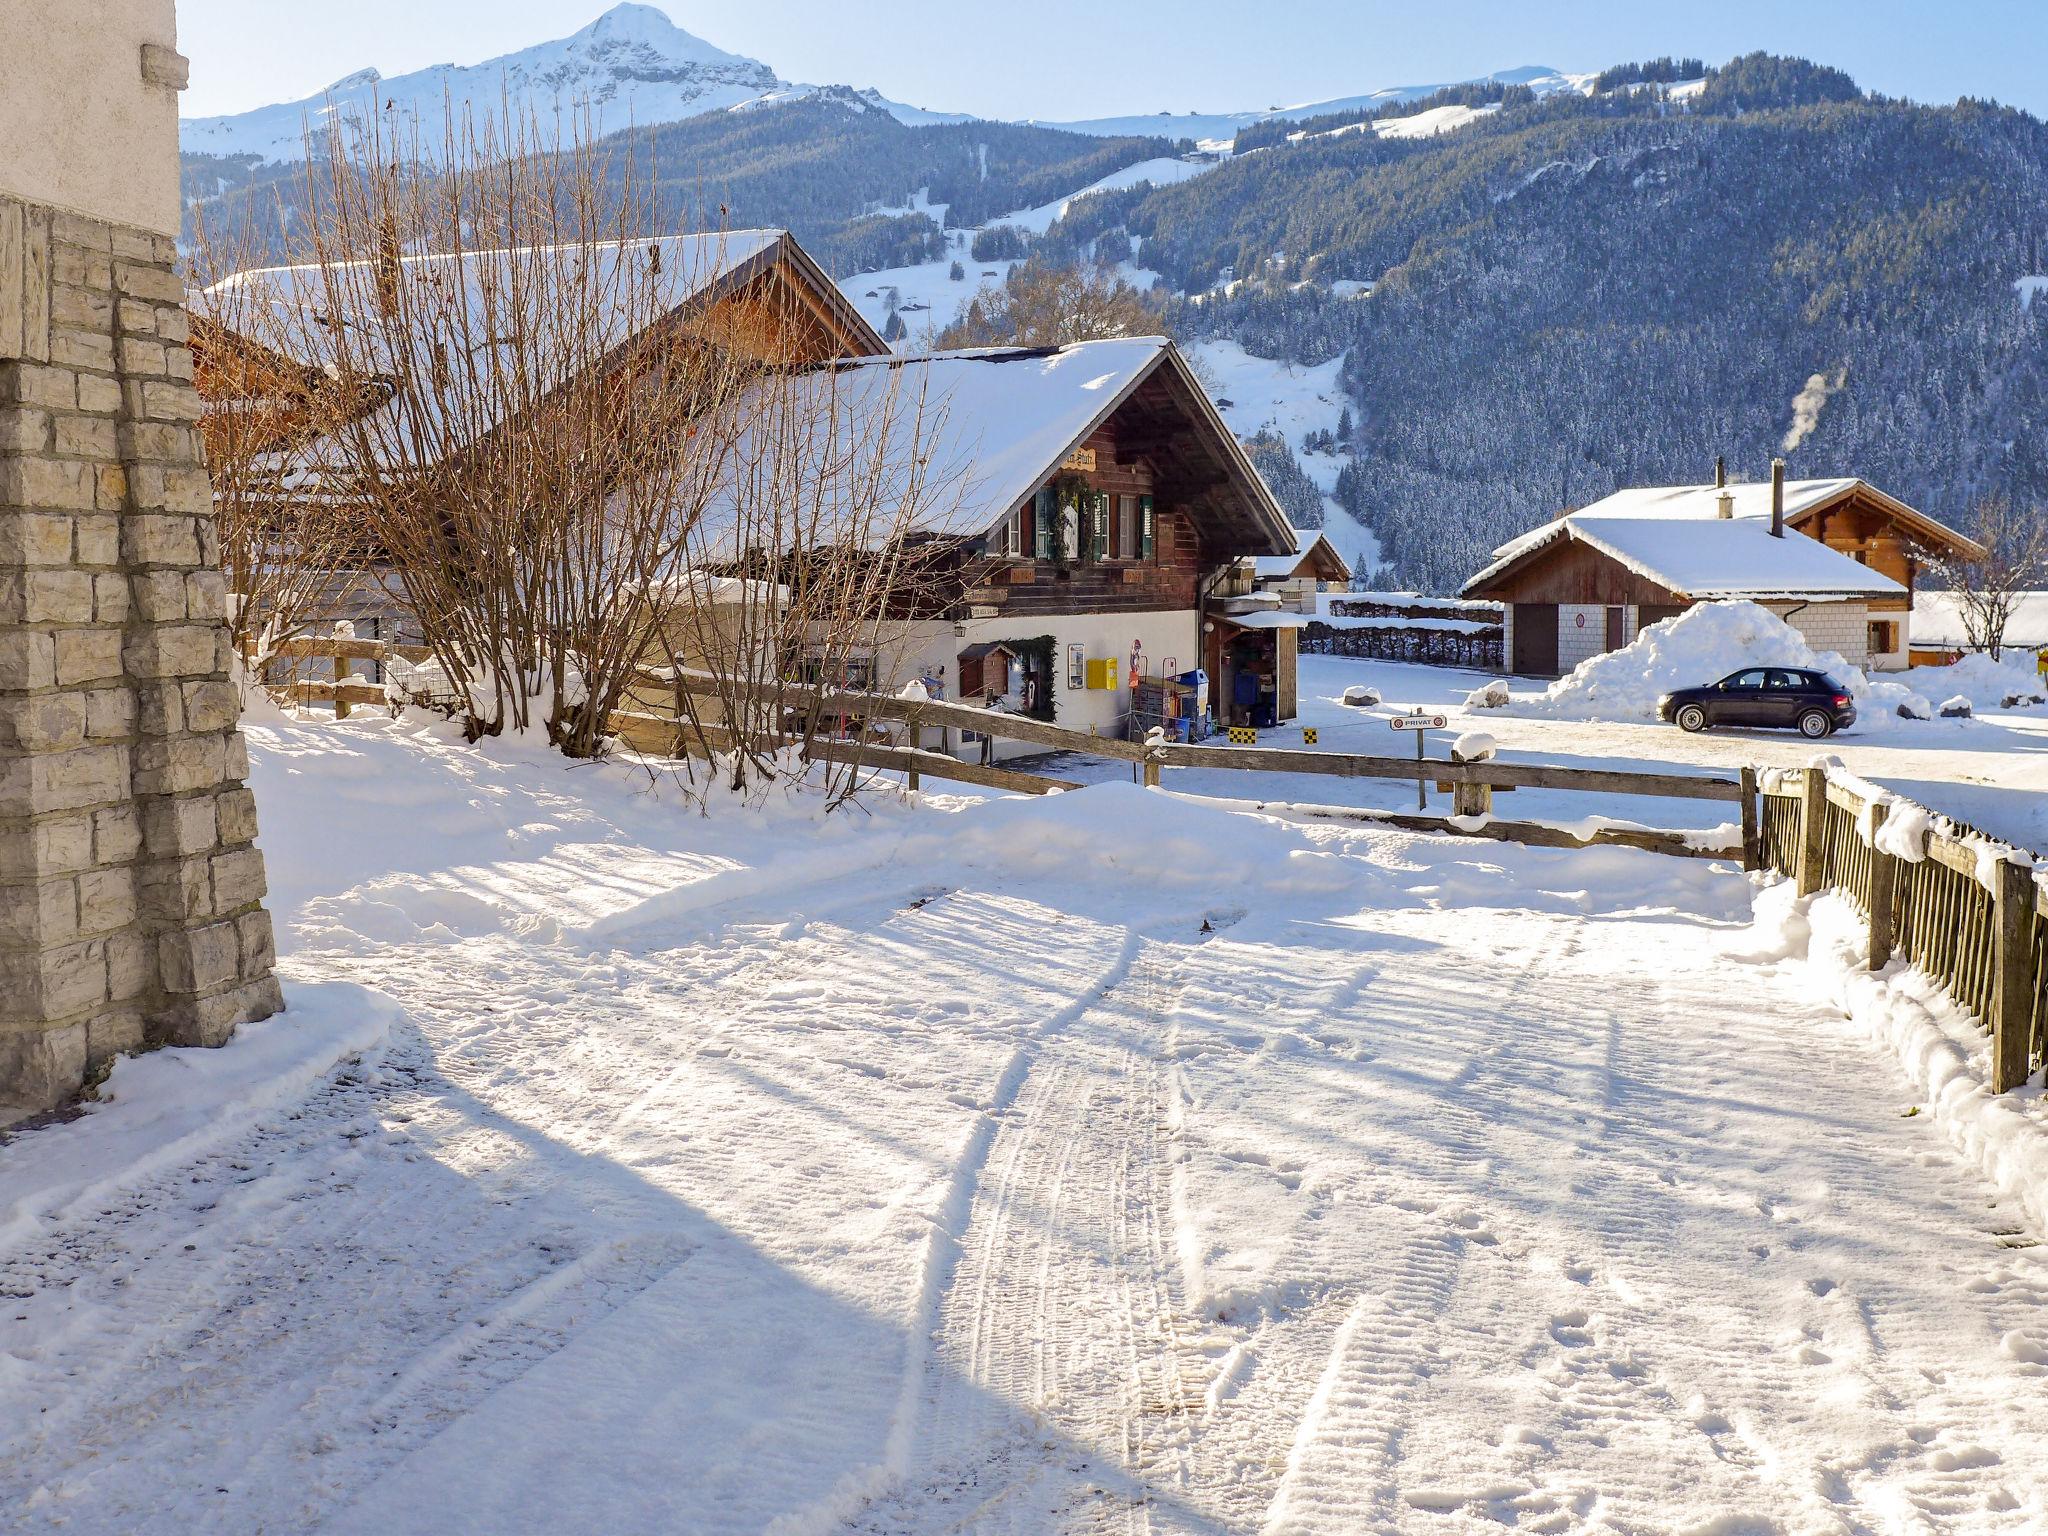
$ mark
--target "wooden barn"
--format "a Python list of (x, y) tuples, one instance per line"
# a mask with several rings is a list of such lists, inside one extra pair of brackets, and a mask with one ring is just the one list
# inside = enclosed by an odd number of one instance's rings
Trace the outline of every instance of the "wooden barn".
[(1818, 650), (1838, 652), (1860, 668), (1887, 670), (1909, 665), (1914, 587), (1929, 549), (1976, 559), (1983, 552), (1973, 541), (1857, 478), (1786, 481), (1781, 461), (1768, 482), (1630, 489), (1563, 516), (1499, 548), (1494, 561), (1465, 584), (1464, 595), (1504, 604), (1506, 668), (1522, 676), (1560, 676), (1591, 657), (1629, 644), (1641, 629), (1701, 601), (1745, 598), (1776, 611)]

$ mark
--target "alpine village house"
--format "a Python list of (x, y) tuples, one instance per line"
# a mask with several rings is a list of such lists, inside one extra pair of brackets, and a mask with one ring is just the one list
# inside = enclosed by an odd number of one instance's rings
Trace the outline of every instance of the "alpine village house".
[[(898, 402), (919, 400), (916, 452), (959, 472), (957, 492), (938, 499), (908, 536), (940, 550), (914, 595), (905, 594), (871, 651), (830, 683), (890, 692), (917, 681), (936, 697), (994, 704), (1109, 736), (1156, 726), (1184, 739), (1206, 735), (1210, 719), (1274, 722), (1294, 713), (1294, 649), (1273, 630), (1243, 629), (1236, 584), (1253, 559), (1296, 556), (1295, 531), (1176, 348), (1163, 337), (896, 357), (789, 234), (777, 230), (672, 239), (671, 269), (694, 273), (677, 316), (719, 333), (760, 338), (758, 356), (834, 391), (831, 418), (858, 442), (909, 430)], [(280, 361), (216, 320), (200, 295), (194, 334), (201, 394), (219, 395), (275, 375)], [(266, 285), (288, 300), (295, 269), (271, 269), (225, 280)], [(402, 602), (366, 616), (390, 637), (403, 627)], [(945, 748), (963, 752), (985, 748), (948, 731)]]
[(1909, 665), (1914, 587), (1928, 550), (1979, 560), (1985, 552), (1975, 542), (1858, 478), (1787, 481), (1780, 459), (1767, 482), (1729, 484), (1720, 465), (1713, 484), (1625, 489), (1552, 521), (1498, 548), (1494, 561), (1465, 584), (1464, 595), (1504, 604), (1507, 669), (1522, 676), (1560, 676), (1593, 656), (1628, 645), (1642, 628), (1705, 600), (1749, 599), (1779, 615), (1820, 652), (1837, 652), (1864, 670), (1897, 670)]

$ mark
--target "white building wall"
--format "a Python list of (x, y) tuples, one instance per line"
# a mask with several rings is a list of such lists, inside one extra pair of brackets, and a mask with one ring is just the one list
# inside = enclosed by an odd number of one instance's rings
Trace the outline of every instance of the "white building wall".
[[(152, 61), (173, 53), (176, 42), (174, 0), (5, 0), (0, 12), (0, 198), (17, 198), (171, 236), (179, 232), (178, 95), (173, 82), (145, 77), (145, 46), (161, 51)], [(0, 226), (0, 257), (5, 257), (5, 229)]]
[(1513, 675), (1515, 660), (1515, 621), (1516, 605), (1512, 603), (1503, 604), (1502, 625), (1503, 632), (1502, 651), (1502, 675)]
[(1844, 601), (1801, 605), (1776, 603), (1767, 605), (1797, 631), (1815, 651), (1838, 652), (1853, 665), (1862, 668), (1869, 664), (1867, 622), (1869, 616), (1867, 603), (1860, 601)]
[(1560, 604), (1559, 609), (1559, 674), (1568, 674), (1585, 661), (1606, 651), (1606, 605)]
[[(1094, 615), (1011, 615), (962, 622), (928, 621), (892, 626), (877, 646), (877, 686), (892, 693), (911, 680), (930, 674), (941, 679), (947, 701), (959, 702), (958, 653), (976, 642), (1029, 639), (1049, 634), (1055, 638), (1055, 724), (1065, 728), (1122, 738), (1131, 704), (1127, 673), (1134, 642), (1140, 647), (1146, 676), (1157, 676), (1169, 658), (1180, 673), (1203, 666), (1196, 617), (1192, 609)], [(1068, 687), (1068, 647), (1082, 644), (1089, 659), (1115, 658), (1119, 663), (1119, 686), (1111, 691)], [(1017, 756), (1046, 750), (1033, 744), (997, 741), (996, 756)], [(943, 750), (961, 751), (957, 732), (947, 730)], [(920, 745), (941, 750), (938, 731), (931, 731)]]

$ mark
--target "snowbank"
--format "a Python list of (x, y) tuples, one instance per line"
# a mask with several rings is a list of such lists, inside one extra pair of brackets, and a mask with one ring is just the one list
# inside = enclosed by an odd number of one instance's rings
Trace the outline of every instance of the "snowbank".
[(1513, 713), (1559, 719), (1655, 721), (1659, 696), (1675, 689), (1708, 684), (1745, 667), (1771, 665), (1819, 670), (1845, 686), (1855, 700), (1859, 718), (1849, 731), (1859, 733), (1894, 728), (1900, 705), (1925, 707), (1924, 699), (1909, 687), (1887, 679), (1868, 677), (1838, 653), (1814, 651), (1796, 629), (1756, 602), (1734, 601), (1701, 604), (1643, 630), (1629, 646), (1589, 659), (1536, 698), (1509, 702), (1503, 707)]
[(1983, 653), (1970, 653), (1948, 666), (1913, 668), (1900, 675), (1902, 681), (1915, 692), (1928, 698), (1964, 699), (1977, 710), (2030, 707), (2048, 701), (2048, 687), (2032, 665), (2007, 657), (1995, 660)]
[(1801, 899), (1787, 880), (1763, 890), (1756, 900), (1757, 930), (1766, 937), (1766, 948), (1751, 959), (1806, 958), (1814, 983), (1827, 1000), (1893, 1052), (1946, 1136), (2038, 1230), (2048, 1230), (2048, 1102), (2037, 1085), (1994, 1096), (1988, 1089), (1990, 1038), (1935, 980), (1897, 957), (1881, 973), (1868, 971), (1867, 922), (1846, 898), (1832, 891)]

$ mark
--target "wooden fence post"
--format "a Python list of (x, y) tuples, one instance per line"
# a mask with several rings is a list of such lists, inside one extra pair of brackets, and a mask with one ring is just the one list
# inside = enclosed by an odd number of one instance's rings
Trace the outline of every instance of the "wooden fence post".
[(1743, 853), (1742, 866), (1745, 871), (1753, 872), (1762, 867), (1762, 857), (1757, 774), (1753, 765), (1745, 765), (1740, 772), (1741, 797), (1740, 808), (1740, 819)]
[(1897, 860), (1878, 846), (1877, 837), (1885, 822), (1888, 803), (1879, 799), (1867, 807), (1871, 834), (1869, 890), (1869, 941), (1868, 968), (1873, 971), (1883, 970), (1891, 958), (1895, 937), (1895, 893)]
[(336, 721), (347, 720), (351, 713), (351, 706), (341, 697), (341, 688), (349, 672), (349, 659), (338, 654), (332, 658), (334, 673), (335, 696), (334, 701)]
[(1827, 803), (1825, 770), (1810, 767), (1802, 770), (1798, 850), (1795, 865), (1797, 894), (1803, 898), (1819, 890), (1824, 866)]
[(2005, 1093), (2028, 1080), (2032, 999), (2036, 979), (2033, 973), (2034, 878), (2032, 868), (2000, 859), (1997, 864), (1997, 884), (1994, 896), (1994, 986), (1992, 994), (1992, 1093)]

